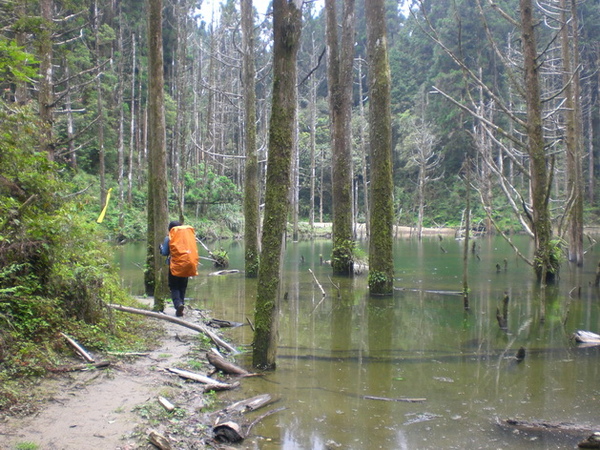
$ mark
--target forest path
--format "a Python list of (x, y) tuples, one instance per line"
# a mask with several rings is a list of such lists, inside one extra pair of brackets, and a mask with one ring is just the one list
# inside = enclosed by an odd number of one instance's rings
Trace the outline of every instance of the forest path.
[[(158, 347), (148, 352), (147, 356), (130, 357), (113, 362), (108, 368), (58, 374), (43, 380), (36, 389), (43, 393), (37, 405), (38, 410), (35, 414), (23, 417), (10, 416), (0, 423), (0, 450), (13, 450), (19, 448), (36, 448), (40, 450), (85, 450), (89, 449), (116, 450), (151, 449), (156, 447), (146, 442), (147, 429), (138, 409), (151, 400), (155, 399), (169, 389), (179, 389), (179, 381), (163, 369), (167, 367), (176, 367), (185, 360), (192, 347), (192, 340), (198, 333), (173, 323), (149, 318), (165, 331)], [(193, 311), (186, 310), (186, 320), (198, 322), (202, 319)], [(175, 310), (170, 306), (165, 309), (166, 314), (174, 316)], [(38, 445), (25, 447), (26, 443)], [(140, 432), (145, 436), (140, 439)]]

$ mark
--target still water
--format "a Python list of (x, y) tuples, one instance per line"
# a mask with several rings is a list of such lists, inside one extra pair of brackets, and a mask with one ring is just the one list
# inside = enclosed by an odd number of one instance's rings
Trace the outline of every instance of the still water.
[[(517, 431), (501, 425), (501, 421), (510, 417), (528, 421), (568, 422), (600, 430), (600, 347), (580, 348), (569, 337), (578, 328), (600, 334), (599, 290), (591, 286), (600, 256), (599, 245), (589, 249), (583, 269), (563, 263), (559, 285), (547, 288), (543, 298), (532, 271), (500, 237), (477, 239), (475, 255), (469, 251), (470, 310), (465, 312), (461, 296), (451, 294), (462, 290), (462, 243), (451, 238), (399, 239), (395, 242), (395, 295), (390, 298), (374, 298), (367, 296), (366, 275), (348, 279), (331, 276), (331, 269), (319, 262), (330, 257), (331, 243), (327, 240), (287, 243), (283, 273), (277, 370), (262, 377), (244, 379), (240, 390), (220, 394), (221, 398), (236, 400), (270, 392), (286, 409), (262, 420), (251, 430), (255, 437), (244, 442), (243, 448), (279, 449), (571, 449), (587, 435), (563, 435)], [(256, 280), (246, 280), (242, 273), (223, 276), (209, 276), (215, 269), (205, 260), (198, 276), (189, 282), (187, 305), (209, 311), (212, 317), (247, 324), (224, 332), (228, 342), (249, 348), (253, 335), (247, 320), (253, 321)], [(125, 285), (136, 295), (141, 295), (144, 246), (132, 244), (117, 250)], [(243, 243), (222, 241), (208, 247), (228, 250), (231, 268), (243, 270)], [(508, 296), (508, 331), (501, 330), (495, 315), (506, 292)], [(532, 254), (528, 238), (516, 238), (521, 252)], [(251, 368), (251, 353), (239, 355), (236, 363)], [(514, 357), (520, 347), (525, 348), (526, 358), (518, 364)], [(327, 294), (324, 298), (308, 269), (312, 270)], [(389, 401), (396, 399), (413, 399), (419, 402)]]

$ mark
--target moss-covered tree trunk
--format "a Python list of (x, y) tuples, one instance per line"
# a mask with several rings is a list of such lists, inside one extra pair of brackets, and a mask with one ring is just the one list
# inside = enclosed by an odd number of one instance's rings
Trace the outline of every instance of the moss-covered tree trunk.
[(147, 278), (153, 280), (154, 310), (160, 311), (164, 310), (164, 300), (168, 297), (167, 278), (167, 272), (168, 268), (159, 250), (159, 245), (167, 232), (168, 218), (166, 152), (166, 129), (164, 107), (164, 84), (162, 34), (162, 0), (149, 0), (148, 21), (149, 63), (148, 131), (149, 174), (148, 181), (148, 214), (148, 239), (147, 270), (154, 270), (154, 275)]
[(384, 0), (369, 0), (365, 5), (366, 10), (369, 69), (369, 89), (370, 107), (369, 112), (371, 156), (371, 202), (369, 260), (369, 277), (368, 281), (370, 293), (377, 295), (389, 295), (393, 293), (393, 220), (394, 216), (393, 207), (392, 150), (390, 91), (390, 74), (387, 47)]
[(532, 0), (520, 0), (522, 42), (524, 61), (524, 82), (527, 111), (527, 128), (528, 150), (531, 168), (532, 229), (534, 236), (535, 244), (534, 267), (537, 278), (543, 283), (554, 281), (558, 275), (559, 263), (552, 245), (552, 230), (548, 204), (550, 195), (550, 180), (543, 136), (539, 71), (532, 4)]
[(301, 0), (274, 0), (273, 5), (274, 48), (273, 55), (273, 92), (269, 136), (269, 152), (268, 157), (264, 220), (254, 324), (255, 328), (253, 355), (253, 366), (263, 369), (274, 369), (276, 365), (279, 292), (281, 257), (289, 207), (289, 195), (291, 179), (291, 164), (296, 104), (295, 92), (297, 65), (296, 59), (301, 31)]
[[(329, 106), (331, 125), (332, 157), (332, 180), (333, 238), (332, 261), (333, 273), (353, 275), (353, 258), (354, 238), (353, 233), (352, 162), (351, 119), (355, 23), (354, 8), (354, 0), (344, 0), (342, 19), (343, 26), (339, 29), (335, 0), (326, 0), (327, 29), (326, 34), (328, 61)], [(341, 43), (338, 37), (338, 29), (342, 30)]]
[(256, 104), (255, 81), (254, 52), (253, 15), (252, 0), (241, 0), (241, 14), (243, 57), (243, 71), (245, 118), (245, 148), (246, 152), (244, 198), (244, 207), (245, 227), (244, 231), (245, 249), (245, 275), (249, 278), (255, 278), (258, 274), (259, 248), (259, 200), (258, 177), (258, 159), (256, 147)]

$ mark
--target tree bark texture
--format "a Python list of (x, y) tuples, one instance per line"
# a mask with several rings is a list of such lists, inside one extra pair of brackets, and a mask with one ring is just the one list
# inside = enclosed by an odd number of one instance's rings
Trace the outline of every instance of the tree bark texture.
[(521, 27), (524, 62), (524, 81), (527, 111), (527, 127), (528, 151), (530, 159), (531, 169), (532, 229), (534, 235), (535, 244), (534, 257), (534, 269), (539, 282), (545, 283), (554, 281), (558, 275), (559, 265), (556, 255), (552, 248), (552, 233), (550, 216), (548, 204), (549, 200), (550, 180), (544, 142), (542, 123), (542, 111), (540, 89), (539, 71), (532, 2), (531, 0), (520, 0)]
[(301, 1), (275, 0), (273, 6), (274, 51), (273, 66), (273, 92), (269, 136), (269, 143), (264, 220), (255, 312), (255, 329), (253, 353), (253, 366), (263, 369), (274, 369), (276, 357), (277, 320), (279, 299), (278, 295), (283, 241), (289, 208), (289, 197), (296, 102), (295, 92), (297, 65), (296, 59), (301, 31)]
[[(331, 126), (332, 158), (332, 181), (333, 235), (332, 266), (334, 274), (353, 275), (353, 251), (354, 245), (353, 232), (352, 157), (351, 122), (355, 25), (354, 0), (343, 0), (342, 25), (340, 29), (337, 18), (336, 0), (326, 0), (325, 4), (327, 23), (326, 32), (328, 67), (329, 106)], [(338, 29), (342, 30), (341, 40), (338, 36)]]
[(579, 94), (579, 69), (578, 65), (576, 1), (560, 0), (560, 14), (562, 26), (561, 33), (561, 50), (563, 65), (563, 80), (565, 84), (565, 121), (566, 129), (567, 195), (568, 227), (568, 260), (582, 267), (584, 258), (583, 239), (583, 198), (582, 141), (582, 133)]
[(259, 245), (259, 192), (258, 177), (259, 171), (256, 138), (257, 131), (256, 122), (256, 98), (255, 83), (253, 17), (252, 0), (240, 0), (241, 4), (243, 59), (243, 78), (245, 121), (245, 148), (246, 152), (244, 198), (244, 209), (245, 227), (244, 232), (245, 254), (245, 274), (247, 278), (254, 278), (258, 277)]
[(159, 251), (159, 245), (167, 232), (168, 216), (167, 190), (166, 131), (164, 104), (164, 84), (162, 34), (162, 0), (149, 0), (148, 27), (149, 57), (149, 86), (148, 109), (148, 145), (149, 159), (148, 196), (149, 200), (148, 217), (148, 258), (152, 257), (152, 262), (154, 270), (154, 309), (161, 312), (164, 308), (164, 300), (168, 297), (167, 278), (167, 266)]
[(371, 205), (369, 255), (369, 289), (371, 294), (380, 295), (391, 295), (393, 291), (393, 236), (392, 231), (394, 215), (393, 206), (392, 153), (390, 90), (390, 73), (387, 48), (384, 0), (371, 0), (365, 4), (367, 24), (368, 57), (370, 70), (369, 74), (371, 171)]

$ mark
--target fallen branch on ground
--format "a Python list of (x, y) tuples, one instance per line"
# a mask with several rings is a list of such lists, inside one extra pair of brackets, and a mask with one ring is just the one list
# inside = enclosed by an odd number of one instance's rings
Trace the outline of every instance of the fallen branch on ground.
[(75, 341), (71, 338), (65, 334), (61, 332), (61, 334), (67, 341), (76, 351), (79, 355), (83, 357), (86, 361), (90, 363), (94, 363), (95, 359), (81, 346)]
[(171, 412), (175, 409), (175, 405), (165, 398), (159, 395), (158, 400), (159, 403), (166, 411)]
[(220, 382), (209, 377), (199, 374), (179, 369), (173, 368), (167, 368), (166, 370), (179, 376), (183, 378), (199, 382), (205, 384), (204, 392), (208, 391), (229, 390), (233, 389), (239, 386), (238, 382), (231, 384)]
[(230, 374), (244, 376), (250, 375), (250, 373), (242, 368), (228, 361), (222, 356), (214, 349), (212, 349), (206, 353), (207, 360), (216, 368), (221, 371)]
[(172, 447), (168, 439), (164, 436), (160, 434), (156, 431), (152, 430), (149, 434), (148, 438), (150, 442), (160, 450), (171, 450)]
[(204, 326), (200, 324), (193, 323), (161, 313), (124, 306), (120, 305), (110, 304), (107, 306), (120, 311), (143, 315), (175, 323), (206, 335), (213, 343), (219, 347), (227, 350), (234, 354), (238, 353), (236, 349), (224, 341), (214, 333)]

